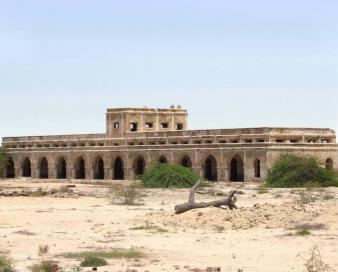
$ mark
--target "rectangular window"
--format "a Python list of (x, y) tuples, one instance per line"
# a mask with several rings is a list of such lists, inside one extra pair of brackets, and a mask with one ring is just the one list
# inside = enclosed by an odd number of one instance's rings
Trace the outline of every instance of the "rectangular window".
[(154, 123), (149, 122), (145, 123), (145, 128), (148, 129), (152, 129), (153, 128), (153, 124)]
[(136, 132), (138, 129), (138, 124), (135, 122), (131, 122), (130, 127), (130, 131), (132, 132)]
[(161, 123), (161, 128), (164, 129), (168, 129), (169, 126), (168, 123)]
[(114, 129), (118, 129), (119, 127), (119, 122), (114, 122), (113, 127)]
[(179, 123), (177, 124), (176, 125), (176, 130), (183, 130), (183, 124)]

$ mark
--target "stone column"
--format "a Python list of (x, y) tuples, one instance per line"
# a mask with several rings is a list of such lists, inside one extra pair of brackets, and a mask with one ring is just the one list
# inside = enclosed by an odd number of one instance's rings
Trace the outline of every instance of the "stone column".
[(16, 165), (14, 171), (15, 169), (15, 178), (17, 178), (21, 177), (21, 167), (18, 167)]
[(112, 180), (113, 176), (112, 178), (112, 169), (109, 167), (105, 167), (104, 170), (104, 179), (107, 180)]

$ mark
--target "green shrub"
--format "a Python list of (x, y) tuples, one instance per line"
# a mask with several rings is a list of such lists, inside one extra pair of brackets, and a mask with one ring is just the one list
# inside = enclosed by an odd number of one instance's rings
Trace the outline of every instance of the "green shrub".
[(171, 187), (178, 188), (189, 188), (193, 186), (199, 178), (191, 169), (181, 166), (177, 165), (165, 164), (158, 163), (153, 165), (148, 169), (145, 172), (141, 177), (141, 181), (145, 187), (156, 188), (167, 188)]
[(319, 187), (338, 186), (338, 178), (337, 174), (334, 170), (326, 169), (322, 167), (317, 159), (313, 157), (304, 157), (296, 155), (283, 155), (273, 166), (268, 172), (268, 175), (266, 181), (266, 186), (271, 187), (287, 188), (294, 187)]
[(88, 255), (90, 256), (86, 256), (84, 260), (81, 263), (81, 267), (97, 267), (106, 266), (107, 264), (106, 260), (100, 257), (95, 257), (97, 256)]
[(0, 272), (15, 272), (14, 268), (12, 266), (11, 262), (6, 256), (2, 255), (0, 255)]

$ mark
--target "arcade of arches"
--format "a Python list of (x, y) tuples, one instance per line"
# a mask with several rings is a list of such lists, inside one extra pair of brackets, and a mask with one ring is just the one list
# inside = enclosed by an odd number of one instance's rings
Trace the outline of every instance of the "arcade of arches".
[[(32, 177), (44, 179), (52, 178), (59, 179), (65, 179), (69, 178), (80, 179), (88, 179), (101, 180), (109, 178), (115, 180), (133, 179), (138, 177), (143, 174), (147, 166), (153, 163), (146, 160), (144, 156), (140, 155), (131, 161), (131, 166), (129, 169), (124, 157), (118, 156), (111, 161), (111, 166), (105, 169), (105, 162), (103, 158), (99, 156), (94, 156), (92, 160), (88, 162), (81, 156), (77, 157), (70, 165), (66, 157), (60, 156), (55, 159), (55, 169), (53, 169), (53, 164), (45, 157), (40, 157), (35, 163), (27, 156), (16, 165), (15, 161), (11, 156), (8, 160), (5, 170), (5, 177), (9, 178), (22, 177)], [(258, 179), (262, 178), (262, 164), (260, 158), (252, 158), (250, 161), (247, 159), (248, 168), (246, 168), (243, 161), (243, 157), (238, 154), (234, 155), (222, 165), (215, 156), (209, 155), (203, 158), (199, 165), (193, 164), (192, 157), (187, 154), (180, 157), (177, 163), (184, 167), (190, 168), (194, 171), (201, 174), (201, 176), (207, 180), (212, 181), (226, 180), (230, 181), (241, 182), (247, 180), (246, 172), (252, 173), (249, 177), (253, 179)], [(331, 158), (327, 158), (324, 162), (327, 169), (332, 169), (334, 166), (334, 162)], [(165, 163), (171, 163), (166, 156), (162, 155), (153, 162)]]

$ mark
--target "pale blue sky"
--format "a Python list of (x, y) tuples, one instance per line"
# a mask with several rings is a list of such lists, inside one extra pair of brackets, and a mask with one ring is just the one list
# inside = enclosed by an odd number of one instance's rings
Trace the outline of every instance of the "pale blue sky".
[(261, 0), (207, 0), (160, 0), (86, 1), (82, 0), (34, 1), (0, 0), (0, 136), (105, 132), (105, 107), (135, 106), (166, 107), (178, 103), (190, 111), (190, 128), (213, 128), (275, 126), (325, 127), (338, 128), (338, 0), (285, 0), (281, 1)]

